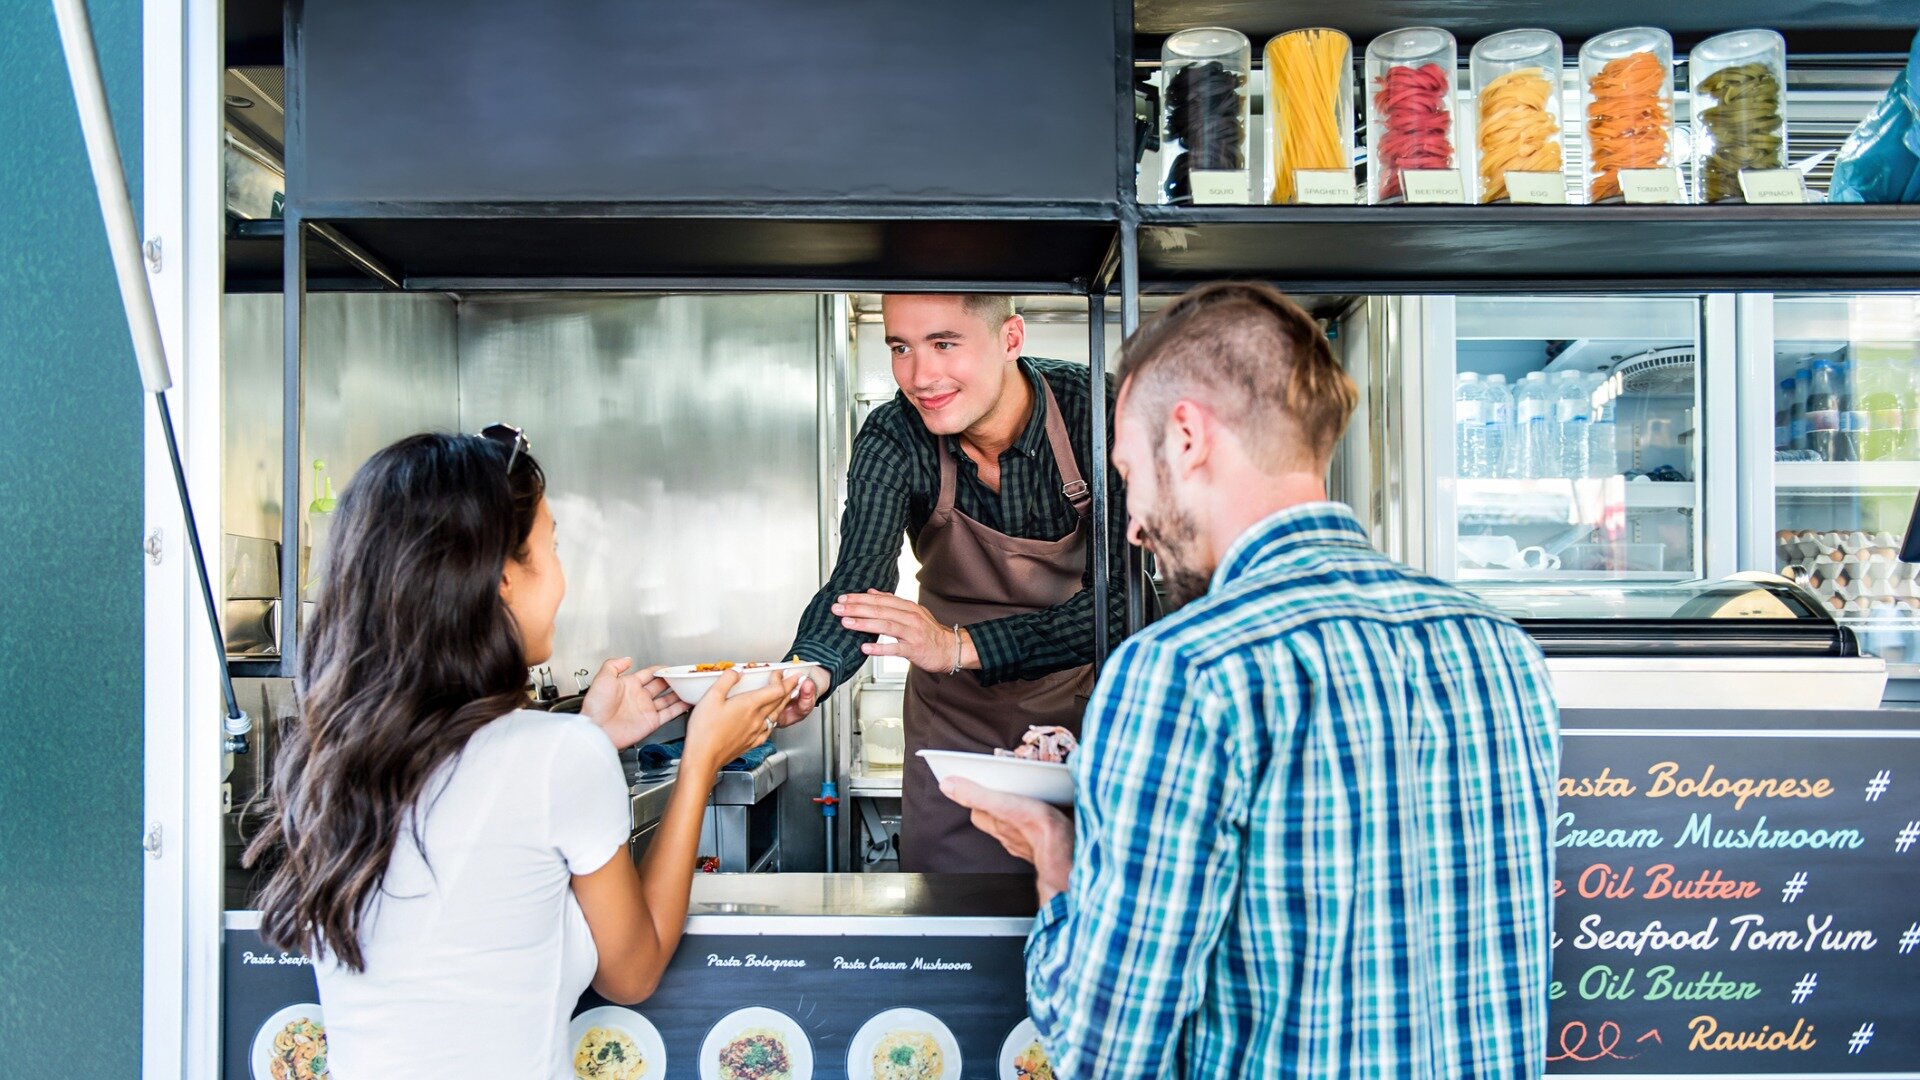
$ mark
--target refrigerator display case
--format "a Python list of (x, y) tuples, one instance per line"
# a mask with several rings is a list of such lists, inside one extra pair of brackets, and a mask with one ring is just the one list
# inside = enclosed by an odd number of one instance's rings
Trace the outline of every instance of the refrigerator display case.
[(1547, 585), (1511, 583), (1480, 584), (1474, 591), (1516, 620), (1543, 649), (1561, 708), (1704, 709), (1868, 709), (1880, 706), (1888, 673), (1882, 660), (1863, 655), (1857, 635), (1806, 589), (1775, 574), (1745, 571), (1725, 578), (1679, 583)]
[(1857, 632), (1863, 650), (1886, 660), (1895, 678), (1920, 679), (1920, 590), (1915, 567), (1897, 558), (1920, 485), (1920, 294), (1742, 296), (1742, 459), (1748, 466), (1743, 561), (1799, 582), (1841, 623)]
[(1723, 423), (1731, 450), (1733, 335), (1708, 332), (1716, 321), (1731, 331), (1732, 298), (1693, 296), (1458, 296), (1389, 300), (1413, 307), (1419, 332), (1401, 337), (1418, 343), (1421, 356), (1403, 361), (1402, 374), (1418, 365), (1424, 413), (1424, 443), (1424, 461), (1408, 475), (1432, 500), (1419, 516), (1417, 555), (1434, 574), (1478, 586), (1506, 582), (1549, 585), (1686, 582), (1734, 572), (1734, 499), (1731, 457), (1714, 450), (1714, 425)]

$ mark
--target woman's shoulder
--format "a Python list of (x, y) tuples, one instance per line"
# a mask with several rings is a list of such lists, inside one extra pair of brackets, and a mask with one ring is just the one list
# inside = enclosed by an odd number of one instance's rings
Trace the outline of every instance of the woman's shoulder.
[(578, 713), (554, 713), (522, 708), (505, 714), (481, 729), (468, 749), (528, 760), (527, 755), (540, 754), (551, 756), (563, 754), (617, 757), (617, 751), (596, 724)]

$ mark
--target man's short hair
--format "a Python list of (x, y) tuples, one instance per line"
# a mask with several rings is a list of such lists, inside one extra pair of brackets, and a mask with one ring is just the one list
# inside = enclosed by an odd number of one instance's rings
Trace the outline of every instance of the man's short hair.
[(1003, 326), (1005, 322), (1016, 314), (1014, 297), (1006, 295), (984, 294), (966, 294), (961, 297), (963, 306), (966, 311), (982, 319), (992, 330), (997, 331)]
[(1327, 337), (1311, 316), (1277, 289), (1263, 283), (1219, 282), (1195, 287), (1142, 326), (1123, 344), (1117, 375), (1129, 398), (1128, 407), (1150, 423), (1158, 447), (1169, 411), (1182, 398), (1205, 404), (1241, 439), (1254, 463), (1267, 473), (1325, 469), (1358, 401), (1356, 385), (1333, 357)]

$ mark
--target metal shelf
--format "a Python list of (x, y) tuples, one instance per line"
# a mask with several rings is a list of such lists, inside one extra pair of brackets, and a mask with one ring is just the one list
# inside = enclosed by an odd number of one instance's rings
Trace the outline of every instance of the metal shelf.
[(1895, 489), (1920, 490), (1920, 462), (1892, 461), (1868, 462), (1776, 462), (1774, 466), (1775, 487), (1778, 491), (1839, 496), (1850, 495), (1861, 489)]
[(1782, 31), (1794, 53), (1905, 53), (1913, 31), (1913, 8), (1890, 0), (1857, 0), (1841, 5), (1819, 0), (1770, 0), (1761, 4), (1745, 4), (1732, 0), (1704, 0), (1678, 5), (1664, 0), (1614, 0), (1606, 4), (1576, 5), (1537, 0), (1373, 0), (1367, 3), (1333, 3), (1311, 0), (1134, 0), (1136, 34), (1159, 37), (1187, 27), (1216, 25), (1239, 29), (1259, 44), (1273, 34), (1302, 27), (1331, 27), (1348, 33), (1358, 50), (1376, 36), (1396, 28), (1418, 25), (1438, 26), (1454, 33), (1465, 46), (1478, 39), (1516, 26), (1538, 26), (1556, 31), (1572, 50), (1589, 37), (1623, 26), (1650, 25), (1667, 29), (1682, 48), (1733, 26), (1762, 25)]
[[(279, 293), (283, 290), (284, 270), (285, 221), (281, 219), (230, 220), (225, 245), (225, 293)], [(336, 246), (316, 236), (307, 246), (307, 286), (309, 291), (369, 291), (384, 288), (384, 284)]]
[(1114, 211), (1071, 207), (906, 206), (881, 208), (799, 204), (727, 206), (624, 204), (592, 206), (535, 204), (302, 207), (305, 220), (322, 221), (368, 254), (410, 290), (555, 289), (846, 291), (936, 289), (1082, 294), (1117, 245), (1119, 225)]
[(1617, 571), (1583, 570), (1521, 571), (1506, 569), (1461, 569), (1456, 571), (1456, 578), (1463, 581), (1494, 581), (1524, 584), (1659, 583), (1695, 580), (1696, 575), (1682, 571)]
[(849, 774), (847, 791), (848, 797), (863, 798), (902, 798), (902, 771), (895, 770), (891, 772), (870, 773), (862, 771)]
[[(1462, 524), (1551, 525), (1597, 524), (1604, 516), (1610, 501), (1609, 485), (1619, 482), (1608, 478), (1572, 480), (1549, 479), (1469, 479), (1456, 481), (1457, 516)], [(1692, 511), (1697, 502), (1697, 487), (1693, 483), (1626, 481), (1621, 484), (1623, 506), (1629, 511)]]
[(1911, 287), (1920, 270), (1920, 206), (1856, 205), (1785, 206), (1318, 206), (1141, 207), (1139, 240), (1141, 289), (1166, 293), (1221, 276), (1258, 277), (1290, 290), (1327, 292), (1478, 293), (1525, 290), (1530, 292), (1823, 291)]

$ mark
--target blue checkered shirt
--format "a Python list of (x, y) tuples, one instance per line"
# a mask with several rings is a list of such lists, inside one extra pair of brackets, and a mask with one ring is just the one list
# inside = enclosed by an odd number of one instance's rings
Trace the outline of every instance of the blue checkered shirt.
[(1541, 652), (1517, 625), (1458, 589), (1413, 572), (1375, 551), (1348, 507), (1319, 502), (1277, 512), (1247, 531), (1225, 556), (1206, 595), (1127, 641), (1105, 668), (1087, 714), (1083, 747), (1074, 757), (1077, 844), (1070, 888), (1041, 910), (1027, 946), (1029, 1006), (1060, 1075), (1080, 1080), (1116, 1077), (1535, 1077), (1545, 1068), (1552, 878), (1550, 834), (1558, 756), (1557, 717)]

